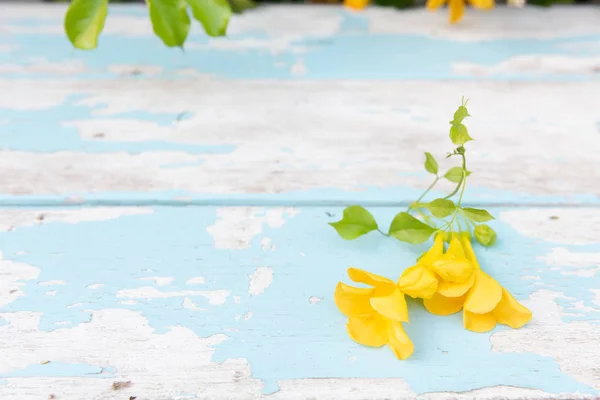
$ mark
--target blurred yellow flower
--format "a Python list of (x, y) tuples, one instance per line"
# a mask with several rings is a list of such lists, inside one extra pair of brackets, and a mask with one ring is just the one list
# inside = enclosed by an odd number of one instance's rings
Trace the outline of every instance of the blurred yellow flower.
[[(477, 332), (485, 332), (493, 329), (497, 323), (507, 325), (513, 328), (520, 328), (530, 321), (532, 317), (531, 311), (517, 302), (511, 294), (490, 276), (481, 270), (470, 241), (466, 236), (458, 239), (455, 235), (451, 241), (447, 254), (451, 252), (451, 247), (456, 258), (452, 266), (457, 269), (451, 275), (447, 270), (443, 272), (448, 276), (462, 278), (453, 280), (447, 279), (436, 271), (440, 279), (437, 292), (430, 298), (424, 300), (424, 304), (428, 311), (437, 315), (448, 315), (453, 314), (463, 309), (463, 324), (466, 329)], [(471, 265), (471, 273), (464, 279), (468, 270), (463, 264), (465, 257)]]
[(409, 322), (408, 310), (404, 295), (394, 282), (384, 277), (355, 268), (348, 268), (348, 275), (352, 281), (372, 286), (372, 288), (358, 288), (339, 282), (336, 288), (334, 296), (335, 303), (343, 314), (348, 316), (347, 331), (350, 337), (355, 341), (363, 345), (373, 347), (381, 347), (387, 344), (399, 359), (405, 359), (411, 356), (414, 350), (414, 345), (403, 329), (402, 322)]
[(369, 3), (369, 0), (344, 0), (344, 6), (355, 10), (361, 10), (367, 7)]
[(492, 9), (494, 6), (494, 0), (428, 0), (427, 3), (427, 8), (431, 11), (435, 11), (444, 4), (448, 3), (448, 7), (450, 12), (449, 17), (449, 22), (453, 24), (461, 20), (464, 14), (465, 6), (465, 1), (466, 1), (472, 6), (479, 9), (486, 10)]

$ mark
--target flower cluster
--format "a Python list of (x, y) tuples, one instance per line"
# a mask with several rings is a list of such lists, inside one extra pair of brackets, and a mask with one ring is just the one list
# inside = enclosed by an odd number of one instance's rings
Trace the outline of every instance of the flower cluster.
[[(435, 177), (424, 193), (404, 211), (398, 213), (391, 223), (387, 233), (383, 232), (370, 212), (359, 205), (347, 207), (341, 220), (330, 224), (344, 240), (352, 240), (374, 231), (410, 244), (424, 243), (433, 235), (433, 246), (417, 260), (415, 265), (408, 268), (402, 273), (397, 283), (387, 278), (354, 268), (347, 271), (353, 281), (372, 286), (368, 288), (352, 287), (340, 282), (335, 290), (335, 302), (342, 313), (348, 316), (347, 331), (353, 340), (367, 346), (379, 347), (388, 344), (399, 359), (409, 358), (415, 348), (401, 325), (410, 321), (405, 295), (423, 300), (424, 307), (432, 314), (444, 316), (463, 311), (463, 326), (470, 331), (485, 332), (492, 330), (498, 323), (519, 329), (532, 319), (532, 314), (528, 309), (516, 301), (512, 295), (480, 267), (471, 242), (472, 237), (485, 247), (492, 247), (496, 241), (496, 233), (486, 222), (495, 219), (487, 210), (463, 206), (462, 202), (468, 178), (472, 173), (467, 167), (466, 143), (472, 140), (464, 121), (470, 115), (467, 109), (467, 100), (463, 99), (450, 122), (449, 136), (455, 148), (446, 158), (459, 157), (462, 165), (452, 167), (444, 174), (440, 174), (438, 163), (431, 153), (425, 152), (425, 170)], [(454, 190), (447, 196), (424, 202), (426, 196), (442, 179), (456, 184)], [(452, 200), (456, 195), (457, 201)]]
[(397, 283), (386, 278), (351, 267), (347, 272), (351, 280), (372, 286), (372, 288), (360, 288), (349, 286), (341, 282), (337, 286), (334, 297), (339, 310), (348, 317), (347, 330), (350, 337), (355, 341), (365, 346), (380, 347), (387, 344), (399, 359), (405, 359), (411, 356), (415, 347), (403, 329), (402, 322), (409, 322), (407, 304), (404, 296), (423, 299), (424, 306), (432, 314), (443, 316), (454, 314), (463, 310), (463, 328), (476, 332), (486, 332), (492, 330), (498, 323), (514, 328), (520, 328), (530, 321), (532, 317), (531, 311), (515, 300), (513, 296), (495, 280), (481, 269), (475, 254), (469, 236), (463, 233), (452, 233), (446, 251), (444, 239), (445, 234), (438, 233), (432, 246), (417, 262), (415, 266), (405, 269)]

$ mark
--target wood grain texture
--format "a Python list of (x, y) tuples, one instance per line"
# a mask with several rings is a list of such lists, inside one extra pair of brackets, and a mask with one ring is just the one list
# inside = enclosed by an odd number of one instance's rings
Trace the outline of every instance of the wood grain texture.
[[(153, 34), (143, 7), (113, 7), (97, 52), (72, 52), (62, 30), (63, 5), (1, 5), (0, 16), (0, 398), (5, 399), (258, 399), (500, 399), (597, 398), (600, 394), (600, 243), (599, 100), (600, 9), (596, 7), (503, 8), (487, 13), (468, 12), (461, 26), (448, 27), (445, 12), (397, 11), (372, 8), (360, 14), (329, 6), (266, 7), (232, 18), (228, 39), (212, 39), (193, 29), (185, 52), (166, 49)], [(386, 349), (366, 349), (351, 341), (332, 299), (333, 290), (352, 265), (396, 279), (424, 250), (373, 234), (344, 243), (327, 223), (340, 218), (344, 204), (367, 204), (382, 228), (430, 183), (423, 169), (424, 151), (432, 152), (446, 169), (448, 122), (462, 95), (470, 97), (468, 128), (476, 140), (468, 144), (470, 177), (466, 203), (490, 205), (500, 241), (491, 249), (476, 248), (483, 267), (534, 312), (534, 320), (520, 331), (502, 328), (481, 335), (463, 330), (460, 315), (442, 318), (429, 315), (418, 302), (410, 302), (411, 323), (405, 328), (417, 347), (412, 359), (400, 362)]]

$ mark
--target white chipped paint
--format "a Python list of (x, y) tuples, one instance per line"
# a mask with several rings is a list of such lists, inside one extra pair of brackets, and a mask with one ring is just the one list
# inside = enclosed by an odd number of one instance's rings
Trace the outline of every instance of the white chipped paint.
[[(586, 208), (580, 207), (576, 209), (560, 208), (515, 209), (501, 212), (499, 218), (503, 221), (509, 224), (521, 234), (528, 237), (539, 239), (549, 242), (564, 244), (575, 245), (593, 244), (600, 243), (600, 212), (595, 208)], [(583, 225), (587, 229), (572, 229)], [(558, 219), (553, 219), (553, 217), (558, 217)]]
[(57, 292), (56, 290), (51, 290), (53, 291), (49, 291), (45, 292), (45, 295), (50, 296), (56, 296)]
[(596, 290), (592, 289), (591, 291), (595, 294), (595, 298), (594, 303), (600, 306), (600, 289)]
[(199, 296), (209, 299), (209, 304), (216, 305), (221, 305), (225, 303), (230, 293), (229, 290), (196, 291), (191, 290), (179, 291), (161, 291), (154, 287), (147, 286), (134, 289), (123, 289), (117, 292), (117, 298), (138, 298), (147, 299), (166, 298), (191, 296)]
[(43, 286), (51, 286), (62, 285), (66, 285), (67, 283), (66, 281), (62, 280), (52, 280), (50, 281), (46, 281), (38, 282), (38, 285)]
[(0, 231), (9, 231), (16, 228), (34, 225), (42, 223), (61, 222), (73, 224), (83, 222), (103, 221), (117, 218), (128, 215), (142, 215), (154, 213), (151, 208), (137, 207), (97, 207), (93, 208), (88, 208), (57, 210), (49, 209), (50, 210), (8, 209), (0, 210)]
[(290, 71), (290, 73), (295, 76), (300, 77), (304, 76), (308, 71), (307, 67), (304, 62), (303, 59), (299, 59), (291, 66)]
[(106, 285), (101, 283), (97, 283), (95, 284), (91, 284), (87, 286), (87, 288), (93, 290), (101, 288)]
[(186, 284), (191, 285), (200, 285), (205, 283), (205, 278), (201, 276), (197, 276), (199, 277), (193, 277), (187, 280), (186, 283)]
[(537, 75), (548, 74), (586, 74), (593, 75), (600, 72), (600, 57), (581, 57), (550, 55), (525, 55), (508, 59), (496, 65), (485, 65), (466, 62), (460, 62), (452, 64), (452, 69), (456, 74), (463, 75), (472, 75), (482, 77), (487, 77), (502, 74), (533, 74)]
[(312, 295), (309, 299), (310, 304), (316, 304), (322, 301), (324, 299), (319, 297), (313, 296)]
[(500, 352), (527, 352), (552, 357), (559, 365), (562, 372), (574, 378), (580, 382), (596, 387), (600, 387), (600, 376), (597, 372), (598, 362), (600, 358), (600, 326), (581, 321), (563, 322), (561, 318), (564, 314), (563, 309), (556, 303), (556, 299), (565, 297), (560, 293), (543, 290), (532, 294), (529, 300), (523, 303), (530, 308), (534, 316), (533, 320), (523, 328), (516, 330), (508, 330), (494, 333), (491, 337), (492, 350)]
[(274, 251), (275, 247), (276, 246), (272, 243), (272, 239), (267, 237), (263, 237), (261, 240), (260, 245), (261, 249), (267, 251), (265, 250), (269, 250)]
[(136, 305), (138, 302), (134, 300), (122, 300), (124, 301), (120, 301), (116, 302), (119, 304), (126, 305)]
[(600, 270), (600, 253), (579, 252), (575, 252), (563, 247), (552, 248), (550, 253), (537, 257), (538, 260), (542, 260), (548, 265), (552, 266), (553, 269), (560, 270), (563, 275), (574, 275), (582, 277), (594, 277)]
[(240, 304), (241, 300), (240, 296), (233, 296), (234, 303), (236, 304)]
[[(40, 313), (24, 312), (0, 314), (10, 324), (0, 327), (0, 351), (3, 361), (0, 365), (0, 373), (6, 373), (48, 360), (53, 362), (85, 364), (97, 366), (109, 366), (117, 370), (115, 379), (44, 377), (15, 378), (0, 386), (0, 398), (17, 398), (24, 400), (47, 398), (50, 388), (58, 400), (75, 400), (88, 399), (119, 400), (133, 396), (148, 399), (172, 399), (184, 393), (197, 394), (203, 397), (216, 398), (233, 398), (229, 395), (236, 392), (235, 399), (247, 399), (258, 395), (261, 389), (259, 381), (252, 379), (249, 367), (244, 360), (230, 360), (218, 364), (211, 361), (215, 346), (228, 338), (220, 333), (207, 338), (200, 338), (187, 328), (176, 326), (161, 334), (155, 334), (145, 318), (136, 312), (122, 309), (92, 311), (91, 321), (73, 327), (61, 328), (48, 332), (39, 330)], [(132, 381), (133, 387), (116, 392), (111, 389), (112, 381)], [(206, 382), (221, 383), (207, 386)], [(151, 362), (147, 360), (160, 360), (160, 362)], [(14, 337), (20, 338), (16, 343)]]
[[(116, 191), (184, 190), (203, 193), (276, 193), (323, 188), (354, 190), (359, 186), (387, 187), (397, 185), (422, 187), (428, 184), (418, 173), (422, 172), (422, 153), (418, 151), (403, 152), (398, 158), (398, 149), (419, 147), (430, 151), (440, 159), (446, 150), (444, 142), (439, 140), (439, 128), (447, 125), (448, 111), (456, 108), (456, 93), (469, 93), (471, 114), (478, 116), (469, 121), (471, 132), (484, 132), (470, 154), (471, 162), (477, 169), (470, 182), (473, 186), (535, 194), (568, 195), (575, 193), (600, 194), (600, 170), (590, 169), (584, 174), (579, 173), (579, 165), (594, 165), (594, 154), (600, 153), (600, 140), (596, 140), (598, 119), (595, 104), (600, 103), (600, 81), (549, 84), (517, 82), (416, 82), (406, 81), (338, 82), (334, 81), (268, 82), (208, 79), (185, 79), (168, 82), (118, 78), (110, 81), (88, 81), (84, 90), (89, 95), (76, 104), (95, 107), (93, 114), (109, 118), (107, 123), (95, 119), (70, 121), (81, 126), (83, 136), (87, 138), (106, 128), (104, 140), (124, 141), (163, 140), (171, 142), (237, 146), (231, 153), (197, 155), (181, 152), (157, 151), (142, 153), (86, 154), (63, 152), (45, 154), (13, 151), (2, 151), (0, 169), (15, 179), (0, 180), (0, 191), (13, 194), (66, 193)], [(0, 98), (0, 106), (12, 109), (36, 109), (63, 104), (67, 96), (81, 93), (80, 84), (69, 81), (0, 80), (0, 86), (14, 96)], [(142, 120), (127, 122), (126, 134), (120, 134), (110, 119), (122, 119), (115, 115), (138, 110), (154, 113), (189, 113), (190, 117), (164, 129)], [(562, 118), (563, 110), (571, 104), (579, 106), (569, 108), (570, 118)], [(589, 93), (590, 101), (580, 102), (581, 92)], [(31, 165), (44, 165), (43, 174)], [(443, 169), (452, 164), (447, 160), (441, 160)], [(527, 110), (526, 114), (514, 113), (514, 109)], [(373, 132), (378, 132), (378, 140), (371, 140)], [(210, 103), (202, 96), (211, 92)], [(401, 170), (403, 174), (380, 172)], [(516, 173), (527, 168), (528, 174)], [(517, 140), (520, 147), (510, 146)]]
[(154, 122), (129, 119), (91, 119), (89, 120), (83, 120), (71, 121), (65, 124), (65, 126), (73, 126), (78, 130), (81, 137), (90, 140), (121, 141), (124, 134), (132, 142), (140, 142), (148, 140), (148, 136), (157, 137), (167, 136), (175, 131), (175, 125), (171, 126), (161, 126)]
[(174, 278), (172, 277), (150, 276), (152, 277), (144, 277), (140, 278), (140, 280), (145, 281), (154, 281), (157, 286), (164, 286), (169, 284), (174, 281)]
[(7, 74), (11, 73), (24, 74), (34, 74), (45, 73), (57, 75), (65, 75), (65, 76), (89, 72), (86, 63), (81, 60), (56, 61), (52, 62), (42, 57), (31, 57), (26, 59), (24, 64), (0, 64), (0, 74)]
[(40, 269), (30, 265), (3, 259), (2, 254), (0, 251), (0, 308), (14, 301), (18, 298), (27, 295), (21, 288), (25, 285), (27, 281), (35, 279), (39, 276)]
[(258, 267), (249, 277), (249, 287), (248, 292), (252, 295), (258, 295), (264, 293), (265, 289), (269, 287), (273, 280), (273, 269), (269, 267)]
[(204, 311), (208, 309), (198, 307), (189, 297), (185, 297), (183, 301), (183, 308), (191, 310)]
[(299, 211), (292, 208), (272, 208), (266, 209), (258, 207), (226, 207), (217, 209), (217, 215), (219, 219), (212, 225), (206, 228), (213, 238), (215, 248), (220, 249), (242, 249), (249, 248), (253, 238), (260, 233), (264, 224), (272, 228), (279, 228), (285, 223), (286, 219), (295, 216)]

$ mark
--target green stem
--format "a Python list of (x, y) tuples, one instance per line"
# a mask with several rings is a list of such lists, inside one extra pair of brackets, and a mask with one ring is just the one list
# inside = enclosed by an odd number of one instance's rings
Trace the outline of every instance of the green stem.
[(435, 180), (431, 183), (429, 187), (425, 190), (417, 200), (408, 206), (410, 207), (407, 208), (407, 212), (411, 210), (415, 205), (420, 203), (423, 198), (430, 192), (440, 179), (437, 175), (435, 179)]
[(377, 228), (378, 232), (387, 237), (391, 236), (389, 234), (382, 231), (381, 229)]

